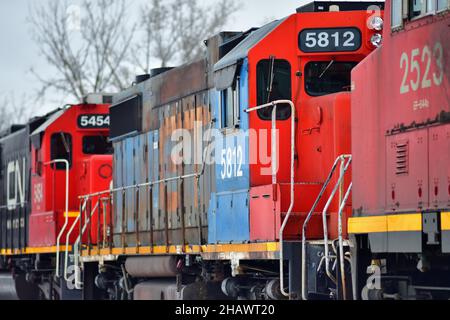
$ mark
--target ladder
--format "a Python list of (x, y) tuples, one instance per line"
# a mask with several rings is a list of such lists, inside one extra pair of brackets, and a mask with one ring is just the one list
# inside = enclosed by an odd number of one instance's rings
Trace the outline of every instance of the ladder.
[[(346, 205), (352, 189), (352, 184), (351, 182), (344, 196), (344, 180), (352, 162), (352, 155), (341, 155), (336, 159), (332, 168), (316, 200), (306, 218), (303, 225), (302, 232), (302, 254), (301, 258), (302, 262), (301, 266), (302, 268), (302, 300), (308, 300), (308, 295), (307, 290), (308, 286), (306, 274), (307, 261), (306, 248), (306, 232), (310, 221), (316, 209), (331, 181), (339, 167), (339, 176), (327, 201), (322, 212), (324, 254), (316, 271), (317, 272), (322, 268), (325, 261), (325, 269), (327, 277), (331, 279), (333, 283), (338, 284), (337, 280), (330, 271), (331, 260), (335, 260), (335, 265), (339, 260), (340, 268), (340, 278), (343, 290), (343, 299), (347, 301), (346, 286), (346, 279), (344, 265), (347, 260), (350, 264), (351, 269), (353, 267), (349, 256), (345, 254), (344, 250), (343, 227), (342, 215)], [(338, 230), (339, 251), (333, 243), (329, 241), (327, 220), (328, 210), (339, 190)], [(334, 256), (330, 252), (330, 245), (333, 247)]]

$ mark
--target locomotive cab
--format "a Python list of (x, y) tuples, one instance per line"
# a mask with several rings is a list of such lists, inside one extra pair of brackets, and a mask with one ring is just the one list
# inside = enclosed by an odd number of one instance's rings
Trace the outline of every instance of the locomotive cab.
[[(327, 2), (315, 2), (299, 9), (297, 13), (282, 20), (275, 21), (252, 32), (214, 66), (216, 93), (214, 109), (216, 128), (219, 132), (216, 149), (216, 192), (212, 197), (209, 215), (209, 242), (214, 243), (276, 241), (280, 239), (279, 229), (289, 215), (284, 233), (285, 239), (296, 240), (301, 238), (301, 226), (318, 195), (336, 158), (344, 154), (351, 154), (350, 141), (350, 98), (352, 69), (380, 45), (377, 41), (381, 27), (384, 2), (350, 4)], [(323, 239), (321, 216), (314, 215), (307, 233), (308, 239)], [(285, 100), (276, 107), (275, 136), (272, 130), (272, 106), (254, 108), (278, 100)], [(331, 237), (337, 237), (337, 225), (334, 215), (330, 222)], [(338, 212), (339, 201), (333, 201), (329, 212)], [(294, 163), (291, 163), (291, 151), (294, 143)], [(321, 211), (325, 204), (323, 200), (317, 208), (317, 212)], [(296, 122), (292, 133), (292, 116)], [(349, 203), (346, 212), (350, 213), (352, 207)], [(292, 101), (292, 108), (286, 101)], [(292, 184), (291, 173), (295, 176)], [(328, 189), (323, 198), (329, 195)]]
[[(86, 103), (72, 106), (53, 113), (47, 120), (31, 134), (31, 196), (32, 200), (30, 220), (29, 241), (29, 247), (53, 247), (59, 244), (66, 244), (66, 235), (79, 213), (79, 196), (109, 189), (112, 176), (112, 145), (108, 142), (109, 124), (108, 104), (101, 104)], [(76, 233), (70, 235), (70, 245), (75, 241)], [(96, 240), (96, 234), (91, 234), (92, 238)], [(98, 220), (92, 219), (94, 224)]]

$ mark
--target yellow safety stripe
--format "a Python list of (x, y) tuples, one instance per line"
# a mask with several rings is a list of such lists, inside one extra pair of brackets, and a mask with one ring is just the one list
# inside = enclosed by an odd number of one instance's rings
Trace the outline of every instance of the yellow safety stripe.
[(82, 255), (85, 256), (92, 256), (121, 255), (133, 255), (137, 254), (141, 255), (152, 254), (181, 254), (186, 253), (190, 254), (211, 253), (219, 253), (240, 252), (247, 253), (254, 252), (252, 253), (265, 252), (277, 252), (279, 249), (279, 243), (269, 242), (271, 243), (238, 244), (208, 245), (198, 246), (200, 245), (185, 246), (183, 251), (183, 246), (170, 246), (138, 247), (117, 248), (107, 249), (99, 249), (95, 248), (90, 250), (83, 250)]
[(417, 214), (401, 215), (394, 215), (388, 216), (388, 232), (412, 232), (417, 231), (421, 232), (423, 228), (423, 224), (422, 213)]
[[(55, 253), (57, 252), (57, 248), (58, 247), (55, 246), (51, 247), (38, 247), (34, 248), (16, 249), (0, 249), (0, 254), (8, 256), (17, 255), (38, 254)], [(61, 252), (66, 250), (66, 246), (60, 246), (59, 251)], [(67, 249), (71, 252), (72, 248), (70, 245)]]
[(79, 212), (75, 211), (73, 212), (65, 212), (64, 217), (75, 218), (77, 218), (79, 214)]
[(413, 232), (422, 231), (422, 216), (421, 212), (416, 214), (388, 215), (383, 216), (363, 217), (358, 217), (350, 218), (348, 222), (348, 232), (351, 234), (382, 233), (389, 232)]
[(374, 233), (383, 232), (387, 232), (387, 216), (375, 216), (373, 217), (350, 218), (348, 221), (348, 233), (353, 234)]
[(450, 212), (445, 212), (441, 213), (441, 227), (442, 231), (450, 231)]

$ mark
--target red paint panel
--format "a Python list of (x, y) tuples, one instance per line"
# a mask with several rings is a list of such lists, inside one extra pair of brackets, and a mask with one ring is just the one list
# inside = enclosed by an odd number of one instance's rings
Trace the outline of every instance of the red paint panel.
[[(431, 15), (410, 21), (405, 20), (403, 28), (397, 32), (392, 32), (391, 28), (385, 27), (383, 33), (383, 46), (358, 65), (352, 74), (354, 85), (352, 96), (352, 132), (354, 161), (353, 166), (353, 206), (358, 215), (371, 215), (404, 211), (447, 210), (450, 206), (449, 171), (448, 115), (450, 111), (448, 96), (450, 65), (450, 45), (448, 29), (450, 22), (450, 13), (444, 12), (439, 15)], [(401, 155), (402, 151), (408, 153), (406, 172), (401, 171), (404, 160)], [(391, 15), (385, 15), (385, 26), (391, 26)], [(386, 11), (391, 12), (391, 2), (386, 2)]]
[(50, 247), (56, 245), (56, 225), (55, 216), (53, 212), (43, 212), (45, 213), (32, 214), (30, 218), (30, 230), (29, 247)]
[(430, 196), (430, 206), (437, 208), (446, 208), (450, 207), (450, 124), (429, 129), (429, 161), (430, 183), (430, 188), (429, 192)]
[(275, 188), (271, 185), (266, 186), (255, 187), (250, 190), (250, 241), (273, 241), (278, 239), (278, 231), (280, 227), (280, 210), (281, 200), (276, 201), (275, 199), (280, 196), (280, 188), (278, 184)]
[[(322, 188), (322, 184), (296, 184), (294, 190), (294, 208), (291, 216), (285, 229), (284, 236), (286, 239), (293, 240), (301, 240), (302, 230), (304, 222), (316, 199)], [(319, 239), (323, 238), (323, 227), (321, 215), (326, 199), (326, 194), (318, 205), (306, 231), (307, 239)], [(284, 183), (281, 187), (281, 202), (282, 222), (288, 211), (290, 203), (290, 186)]]
[(386, 153), (387, 157), (386, 161), (387, 167), (386, 204), (386, 209), (392, 211), (414, 211), (424, 207), (428, 207), (429, 200), (428, 193), (428, 130), (415, 131), (403, 134), (392, 136), (386, 138)]

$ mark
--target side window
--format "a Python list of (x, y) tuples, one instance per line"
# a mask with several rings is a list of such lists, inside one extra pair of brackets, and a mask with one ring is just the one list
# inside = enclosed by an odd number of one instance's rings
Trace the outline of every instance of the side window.
[(41, 153), (41, 149), (35, 149), (34, 152), (34, 160), (35, 160), (34, 164), (35, 168), (35, 172), (34, 173), (39, 176), (43, 175), (42, 174), (42, 166)]
[(410, 19), (412, 19), (421, 15), (422, 15), (425, 10), (425, 1), (423, 0), (410, 0), (409, 3), (409, 15)]
[(239, 86), (240, 82), (238, 77), (235, 82), (233, 86), (221, 91), (220, 95), (221, 117), (221, 128), (235, 128), (239, 126), (240, 118), (240, 113), (239, 104), (240, 98), (239, 93)]
[[(56, 133), (51, 136), (51, 160), (67, 160), (71, 168), (72, 164), (72, 136), (67, 133), (59, 132), (61, 133)], [(56, 163), (55, 166), (57, 170), (65, 170), (66, 168), (64, 163)]]
[(404, 18), (410, 20), (411, 20), (439, 12), (445, 10), (449, 9), (450, 5), (450, 0), (392, 0), (391, 9), (391, 28), (396, 29), (402, 27)]
[(450, 6), (450, 1), (448, 0), (437, 0), (437, 11), (441, 11), (449, 8)]
[(392, 29), (398, 28), (402, 26), (402, 14), (403, 16), (402, 4), (403, 0), (392, 0), (391, 9), (391, 25)]
[(113, 154), (113, 150), (112, 143), (108, 141), (108, 137), (104, 136), (84, 136), (83, 139), (82, 143), (83, 153), (89, 155), (102, 155)]
[(436, 0), (426, 0), (426, 13), (432, 13), (436, 11)]
[[(260, 105), (266, 104), (278, 100), (291, 100), (292, 96), (291, 71), (291, 66), (289, 62), (285, 60), (275, 59), (266, 59), (258, 62), (257, 67), (257, 104)], [(290, 118), (291, 114), (291, 109), (289, 105), (277, 105), (277, 120), (286, 120)], [(271, 120), (273, 107), (268, 108), (257, 110), (259, 117), (263, 120)]]

